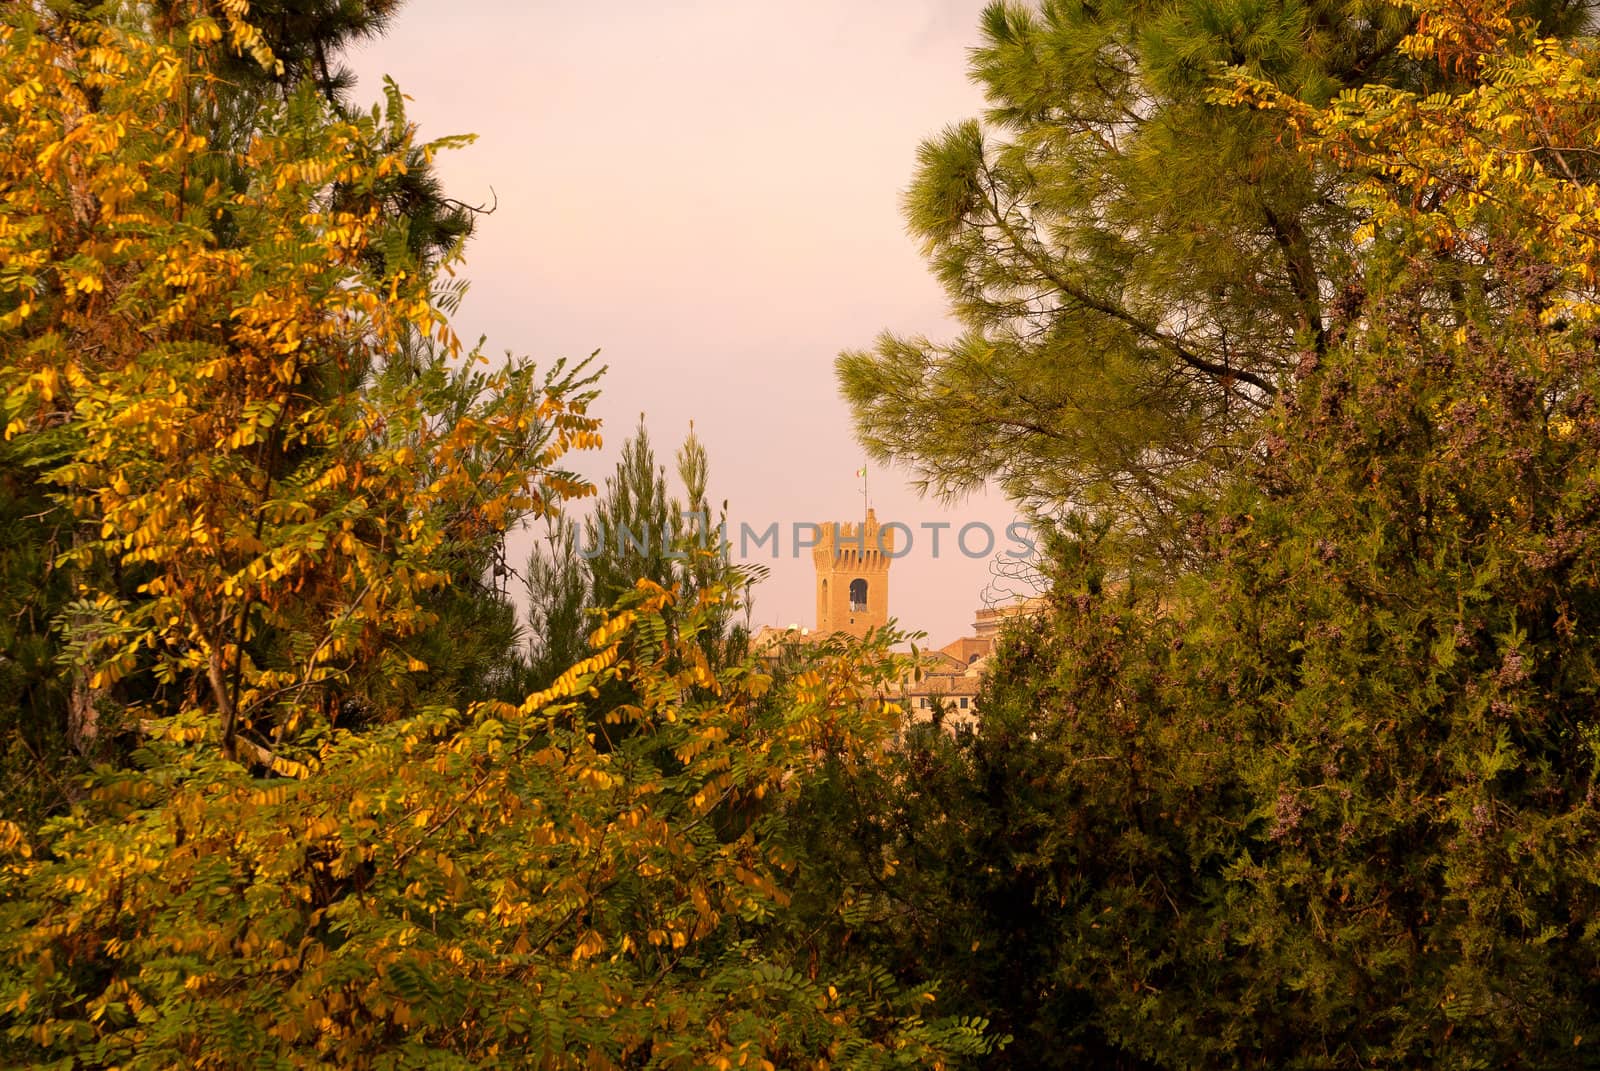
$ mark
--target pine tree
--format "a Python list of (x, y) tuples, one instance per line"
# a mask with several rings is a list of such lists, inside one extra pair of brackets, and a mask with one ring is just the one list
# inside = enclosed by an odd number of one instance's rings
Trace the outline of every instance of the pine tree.
[[(986, 9), (970, 72), (989, 100), (986, 118), (953, 125), (921, 146), (904, 213), (963, 328), (951, 342), (885, 333), (872, 349), (844, 352), (836, 366), (862, 442), (877, 458), (902, 462), (933, 493), (957, 496), (994, 479), (1011, 499), (1049, 516), (1066, 509), (1109, 515), (1164, 558), (1184, 558), (1182, 502), (1220, 482), (1258, 446), (1253, 431), (1305, 354), (1320, 355), (1357, 313), (1363, 281), (1350, 237), (1363, 216), (1348, 194), (1359, 177), (1294, 151), (1280, 113), (1238, 109), (1214, 99), (1237, 69), (1313, 105), (1360, 84), (1441, 87), (1453, 79), (1398, 47), (1416, 18), (1404, 7), (1353, 0), (1299, 4), (1190, 0), (1153, 5), (995, 2)], [(1535, 2), (1519, 8), (1548, 33), (1574, 33), (1585, 23), (1587, 4)]]
[[(675, 456), (677, 477), (684, 496), (669, 495), (666, 468), (657, 460), (642, 413), (635, 432), (626, 442), (612, 476), (608, 477), (593, 512), (583, 519), (581, 537), (576, 522), (561, 518), (548, 527), (544, 546), (535, 546), (527, 565), (532, 683), (543, 687), (587, 646), (585, 638), (594, 621), (641, 581), (676, 589), (683, 605), (693, 605), (722, 591), (745, 591), (754, 578), (731, 566), (721, 542), (725, 530), (726, 502), (713, 518), (708, 497), (709, 457), (692, 427)], [(747, 630), (736, 625), (737, 599), (718, 601), (714, 626), (701, 629), (704, 651), (713, 666), (737, 662), (746, 649)]]
[(535, 687), (545, 686), (587, 652), (587, 636), (594, 623), (591, 610), (589, 576), (579, 552), (579, 522), (564, 514), (548, 519), (543, 547), (536, 547), (528, 558), (525, 577), (529, 606), (527, 615), (528, 637), (528, 664), (525, 671), (525, 681)]

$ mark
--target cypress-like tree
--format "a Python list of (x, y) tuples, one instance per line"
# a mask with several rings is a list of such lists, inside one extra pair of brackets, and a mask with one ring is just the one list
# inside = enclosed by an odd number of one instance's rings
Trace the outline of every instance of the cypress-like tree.
[(710, 621), (699, 632), (702, 650), (711, 665), (722, 666), (738, 660), (745, 651), (747, 630), (735, 624), (740, 593), (746, 598), (752, 577), (732, 566), (721, 543), (726, 515), (726, 502), (713, 518), (709, 498), (709, 456), (692, 427), (674, 458), (682, 496), (669, 494), (666, 467), (658, 461), (642, 413), (635, 432), (628, 440), (592, 511), (581, 523), (563, 517), (551, 520), (542, 546), (535, 545), (527, 563), (526, 578), (529, 607), (529, 681), (542, 688), (586, 649), (591, 625), (642, 581), (678, 590), (681, 606), (694, 606), (703, 599), (712, 600)]

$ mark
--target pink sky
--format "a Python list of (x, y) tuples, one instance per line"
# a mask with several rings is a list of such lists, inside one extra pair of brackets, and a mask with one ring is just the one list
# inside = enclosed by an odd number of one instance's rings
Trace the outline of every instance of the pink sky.
[[(861, 516), (858, 447), (831, 368), (838, 350), (868, 345), (879, 330), (948, 335), (943, 296), (903, 227), (899, 205), (920, 139), (982, 110), (981, 96), (964, 75), (966, 50), (974, 43), (981, 0), (826, 0), (805, 4), (720, 0), (664, 4), (409, 0), (388, 34), (352, 57), (364, 96), (375, 99), (384, 73), (396, 78), (425, 137), (472, 131), (479, 141), (440, 160), (450, 195), (473, 204), (498, 198), (498, 212), (481, 220), (466, 263), (472, 288), (456, 327), (465, 338), (487, 334), (487, 352), (528, 354), (541, 361), (600, 350), (608, 372), (598, 412), (606, 421), (606, 451), (579, 461), (598, 483), (642, 411), (666, 462), (693, 420), (710, 453), (713, 500), (729, 499), (731, 517), (759, 529), (776, 520), (785, 532), (781, 556), (756, 598), (757, 623), (814, 625), (813, 574), (809, 556), (791, 557), (792, 523)], [(890, 612), (940, 644), (967, 631), (989, 578), (989, 563), (950, 553), (948, 533), (934, 559), (923, 522), (985, 522), (999, 534), (1015, 515), (996, 494), (946, 508), (915, 496), (902, 472), (873, 466), (869, 483), (878, 518), (909, 524), (918, 538), (890, 572)], [(530, 540), (513, 545), (520, 565)]]

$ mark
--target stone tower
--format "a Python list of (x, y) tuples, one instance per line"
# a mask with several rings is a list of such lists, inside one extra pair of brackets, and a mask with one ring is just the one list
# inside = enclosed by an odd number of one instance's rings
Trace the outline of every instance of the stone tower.
[(888, 620), (888, 571), (893, 559), (894, 529), (880, 529), (874, 510), (868, 508), (864, 524), (825, 523), (821, 525), (820, 542), (813, 548), (817, 590), (817, 632), (824, 636), (838, 631), (862, 638), (868, 630), (886, 625)]

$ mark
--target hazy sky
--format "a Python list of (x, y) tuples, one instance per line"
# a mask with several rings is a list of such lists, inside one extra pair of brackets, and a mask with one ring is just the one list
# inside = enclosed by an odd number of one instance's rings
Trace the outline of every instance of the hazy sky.
[[(860, 451), (832, 371), (839, 349), (868, 345), (880, 329), (947, 335), (943, 296), (904, 229), (898, 205), (921, 139), (982, 110), (981, 96), (965, 77), (966, 50), (974, 43), (981, 0), (830, 0), (782, 5), (764, 0), (593, 4), (464, 0), (409, 0), (389, 33), (352, 57), (364, 96), (375, 99), (384, 73), (396, 78), (425, 137), (472, 131), (479, 141), (440, 160), (450, 195), (473, 204), (498, 198), (499, 211), (481, 220), (466, 261), (472, 289), (457, 325), (464, 338), (487, 334), (489, 353), (511, 350), (543, 360), (600, 350), (609, 367), (598, 412), (606, 421), (606, 452), (579, 461), (598, 483), (642, 411), (665, 461), (693, 422), (710, 453), (713, 501), (728, 498), (733, 521), (783, 527), (781, 555), (756, 599), (756, 622), (815, 624), (810, 555), (792, 557), (793, 522), (860, 517)], [(880, 521), (899, 520), (916, 530), (911, 552), (890, 571), (890, 612), (940, 644), (967, 631), (990, 575), (988, 562), (952, 553), (948, 532), (935, 559), (923, 522), (986, 522), (999, 533), (1014, 514), (996, 495), (948, 509), (914, 495), (900, 471), (871, 468), (870, 491)]]

